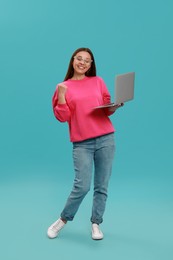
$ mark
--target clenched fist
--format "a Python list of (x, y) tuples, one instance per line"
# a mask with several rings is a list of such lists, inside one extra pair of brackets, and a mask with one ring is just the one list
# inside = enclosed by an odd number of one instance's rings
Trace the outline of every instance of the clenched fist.
[(59, 84), (58, 85), (58, 103), (61, 104), (65, 104), (66, 102), (65, 98), (65, 94), (67, 90), (67, 86), (65, 84), (61, 83)]
[(58, 93), (62, 95), (66, 95), (65, 94), (67, 90), (67, 86), (66, 85), (62, 83), (63, 84), (58, 84)]

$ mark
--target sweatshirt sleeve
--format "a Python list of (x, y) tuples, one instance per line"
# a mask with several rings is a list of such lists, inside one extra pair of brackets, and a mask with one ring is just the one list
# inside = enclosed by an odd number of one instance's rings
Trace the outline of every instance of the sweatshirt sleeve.
[(53, 96), (52, 101), (53, 110), (54, 114), (58, 121), (59, 120), (61, 122), (69, 122), (71, 114), (70, 111), (69, 107), (68, 107), (67, 103), (63, 104), (58, 104), (57, 90), (56, 90)]

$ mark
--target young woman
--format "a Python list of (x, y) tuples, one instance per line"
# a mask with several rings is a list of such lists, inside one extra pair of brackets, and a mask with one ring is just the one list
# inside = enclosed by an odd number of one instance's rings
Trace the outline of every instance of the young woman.
[(94, 107), (105, 104), (110, 103), (110, 95), (102, 78), (96, 76), (96, 68), (93, 54), (89, 48), (78, 48), (73, 54), (70, 61), (67, 73), (63, 82), (57, 85), (57, 87), (53, 97), (53, 108), (55, 117), (61, 122), (67, 122), (69, 126), (70, 140), (73, 144), (73, 156), (75, 175), (73, 188), (61, 213), (60, 218), (51, 225), (48, 229), (47, 234), (49, 238), (55, 238), (68, 221), (72, 221), (83, 199), (90, 189), (92, 174), (92, 168), (94, 164), (94, 186), (93, 203), (91, 216), (92, 230), (92, 238), (97, 240), (103, 238), (103, 234), (99, 226), (102, 222), (106, 204), (107, 196), (108, 184), (110, 177), (115, 148), (114, 137), (114, 128), (109, 118), (122, 104), (109, 108), (94, 109)]

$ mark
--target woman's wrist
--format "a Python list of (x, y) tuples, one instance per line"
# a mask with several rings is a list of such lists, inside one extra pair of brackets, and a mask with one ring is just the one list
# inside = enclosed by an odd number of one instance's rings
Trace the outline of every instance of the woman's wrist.
[(58, 104), (65, 104), (66, 102), (65, 95), (64, 94), (60, 94), (59, 92), (58, 97)]

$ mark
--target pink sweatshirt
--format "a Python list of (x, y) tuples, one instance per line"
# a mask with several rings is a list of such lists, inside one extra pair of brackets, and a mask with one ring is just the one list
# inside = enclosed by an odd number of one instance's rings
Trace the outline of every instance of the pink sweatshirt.
[(82, 141), (87, 139), (96, 137), (110, 133), (113, 133), (115, 130), (108, 116), (114, 113), (107, 110), (109, 109), (99, 109), (93, 110), (93, 108), (100, 105), (105, 104), (110, 102), (110, 95), (104, 82), (102, 78), (97, 76), (93, 77), (86, 77), (81, 80), (69, 80), (62, 82), (67, 86), (66, 97), (66, 104), (58, 104), (58, 99), (57, 95), (58, 89), (58, 84), (52, 100), (53, 105), (53, 109), (55, 117), (61, 122), (68, 122), (69, 127), (70, 139), (71, 142), (75, 142)]

